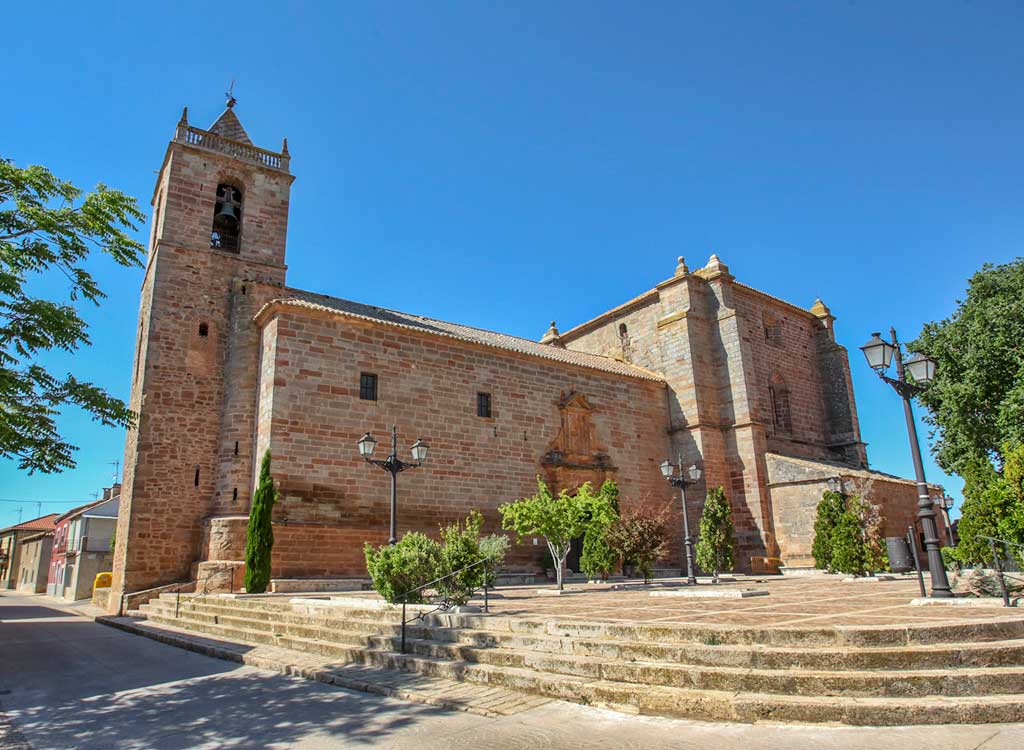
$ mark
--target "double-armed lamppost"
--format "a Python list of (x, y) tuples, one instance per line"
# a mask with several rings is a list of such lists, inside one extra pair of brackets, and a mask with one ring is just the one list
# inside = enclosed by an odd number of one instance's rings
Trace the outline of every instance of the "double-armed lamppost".
[(679, 475), (675, 474), (675, 467), (668, 458), (660, 464), (660, 468), (663, 475), (671, 485), (679, 487), (681, 492), (685, 554), (687, 570), (687, 584), (697, 584), (694, 572), (693, 549), (693, 542), (689, 531), (688, 514), (685, 491), (686, 486), (698, 483), (702, 473), (700, 468), (692, 464), (687, 471), (689, 478), (683, 475), (683, 465), (681, 454), (678, 459)]
[(414, 462), (408, 463), (399, 459), (397, 455), (397, 428), (393, 424), (391, 432), (391, 451), (387, 458), (380, 460), (371, 459), (377, 442), (368, 431), (357, 443), (359, 453), (367, 462), (379, 467), (388, 472), (391, 477), (390, 516), (390, 529), (389, 544), (394, 545), (397, 540), (397, 505), (396, 496), (397, 474), (405, 470), (421, 467), (426, 459), (429, 447), (419, 439), (410, 447)]
[[(920, 353), (914, 353), (905, 361), (894, 329), (890, 329), (891, 342), (884, 341), (877, 332), (872, 334), (872, 338), (861, 348), (869, 364), (883, 381), (893, 387), (903, 400), (905, 417), (911, 448), (918, 494), (918, 515), (921, 525), (932, 583), (932, 596), (939, 598), (953, 597), (941, 555), (933, 502), (926, 482), (911, 401), (914, 396), (922, 392), (934, 377), (936, 365), (934, 361)], [(888, 377), (885, 373), (894, 357), (896, 362), (896, 378)], [(905, 378), (908, 372), (912, 380)]]

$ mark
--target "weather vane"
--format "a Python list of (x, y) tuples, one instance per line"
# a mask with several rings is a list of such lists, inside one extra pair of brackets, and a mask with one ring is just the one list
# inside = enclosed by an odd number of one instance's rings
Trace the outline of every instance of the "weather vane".
[(226, 107), (230, 109), (237, 103), (237, 99), (233, 95), (234, 78), (231, 83), (227, 92), (224, 93), (227, 98)]

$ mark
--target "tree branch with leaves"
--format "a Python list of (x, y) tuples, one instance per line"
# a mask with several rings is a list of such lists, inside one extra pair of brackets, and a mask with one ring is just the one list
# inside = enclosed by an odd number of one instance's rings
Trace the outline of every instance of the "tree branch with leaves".
[[(11, 161), (0, 158), (0, 455), (18, 461), (19, 469), (52, 473), (75, 467), (73, 452), (78, 449), (61, 436), (55, 420), (63, 406), (78, 406), (106, 426), (131, 427), (135, 417), (126, 405), (97, 385), (77, 379), (72, 373), (57, 374), (38, 362), (40, 355), (53, 350), (73, 352), (91, 344), (87, 324), (73, 303), (87, 302), (97, 306), (106, 296), (85, 266), (92, 251), (105, 253), (121, 266), (139, 266), (145, 248), (129, 235), (145, 217), (134, 198), (100, 184), (88, 195), (42, 166), (16, 167)], [(35, 296), (27, 290), (34, 279), (47, 274), (63, 275), (68, 285), (65, 299), (50, 300)]]
[(544, 537), (556, 566), (558, 590), (563, 590), (563, 573), (572, 540), (585, 534), (589, 518), (587, 501), (590, 496), (590, 484), (584, 484), (575, 496), (563, 489), (555, 496), (539, 476), (537, 478), (538, 491), (535, 495), (501, 505), (499, 509), (502, 514), (504, 528), (517, 534), (517, 543), (524, 536), (536, 535)]

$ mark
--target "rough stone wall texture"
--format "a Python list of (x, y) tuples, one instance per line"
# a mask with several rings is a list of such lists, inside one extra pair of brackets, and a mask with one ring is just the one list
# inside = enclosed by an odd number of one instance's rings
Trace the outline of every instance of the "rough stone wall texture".
[[(813, 566), (812, 548), (817, 507), (830, 478), (839, 478), (847, 494), (861, 496), (879, 507), (883, 522), (881, 533), (883, 537), (905, 536), (909, 525), (917, 526), (917, 490), (915, 482), (876, 472), (854, 469), (835, 463), (825, 463), (793, 458), (769, 453), (766, 457), (775, 528), (782, 558), (786, 565), (796, 567)], [(934, 505), (940, 544), (948, 544), (941, 508)], [(933, 493), (942, 491), (938, 485), (932, 485)], [(927, 565), (923, 555), (922, 564)]]
[[(667, 381), (672, 456), (682, 455), (683, 464), (701, 463), (705, 480), (693, 490), (697, 518), (707, 487), (724, 486), (733, 508), (741, 569), (746, 569), (750, 557), (779, 555), (774, 526), (779, 515), (773, 511), (764, 456), (768, 450), (820, 460), (842, 460), (854, 466), (866, 466), (858, 429), (845, 350), (832, 340), (831, 317), (801, 310), (736, 282), (724, 265), (714, 257), (705, 268), (691, 273), (681, 262), (674, 277), (645, 294), (599, 318), (562, 334), (561, 340), (570, 348), (622, 358), (663, 374)], [(776, 424), (774, 400), (784, 403), (788, 422)]]
[[(537, 475), (546, 472), (541, 459), (559, 436), (561, 400), (570, 393), (583, 394), (591, 406), (594, 434), (614, 470), (605, 472), (619, 481), (623, 507), (646, 501), (665, 504), (674, 498), (657, 467), (667, 448), (664, 385), (658, 382), (607, 374), (489, 348), (313, 312), (281, 308), (264, 328), (258, 446), (272, 449), (274, 475), (282, 497), (275, 509), (275, 574), (290, 576), (347, 575), (363, 573), (362, 541), (386, 542), (390, 480), (386, 473), (361, 461), (354, 445), (364, 431), (371, 431), (380, 442), (377, 452), (387, 455), (390, 424), (398, 424), (400, 454), (409, 460), (408, 447), (419, 436), (432, 446), (426, 466), (398, 475), (399, 530), (419, 529), (436, 537), (439, 525), (464, 518), (475, 507), (483, 512), (488, 532), (500, 529), (497, 505), (535, 492)], [(542, 549), (529, 540), (511, 556), (512, 567), (534, 570)], [(378, 374), (378, 401), (359, 399), (360, 372)], [(483, 418), (476, 415), (476, 393), (492, 393), (492, 417)], [(572, 470), (560, 475), (572, 480)]]
[[(291, 176), (174, 142), (170, 144), (155, 191), (153, 242), (143, 284), (135, 367), (130, 404), (139, 415), (138, 426), (128, 434), (110, 607), (118, 607), (122, 591), (135, 591), (187, 578), (194, 560), (201, 554), (202, 519), (233, 498), (224, 494), (250, 477), (254, 409), (239, 404), (254, 402), (258, 334), (238, 320), (247, 318), (284, 284), (284, 247)], [(226, 181), (241, 187), (244, 195), (240, 251), (237, 255), (209, 248), (217, 184)], [(239, 456), (234, 454), (234, 440), (239, 440)], [(233, 378), (226, 388), (225, 372)]]

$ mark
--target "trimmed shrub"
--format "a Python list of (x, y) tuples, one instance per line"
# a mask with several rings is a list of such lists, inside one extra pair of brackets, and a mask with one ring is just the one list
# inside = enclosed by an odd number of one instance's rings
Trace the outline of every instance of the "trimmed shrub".
[(846, 511), (842, 515), (832, 533), (832, 563), (833, 569), (839, 572), (855, 575), (864, 575), (867, 571), (867, 559), (861, 526), (857, 515), (850, 511)]
[(271, 461), (271, 454), (269, 450), (264, 454), (261, 464), (257, 488), (253, 498), (247, 529), (245, 557), (245, 570), (244, 585), (247, 593), (264, 593), (270, 581), (271, 569), (271, 558), (274, 539), (271, 519), (273, 507), (276, 501), (277, 493), (270, 471)]
[(608, 532), (619, 518), (618, 505), (618, 487), (612, 480), (606, 480), (597, 495), (589, 494), (589, 485), (585, 485), (580, 491), (588, 490), (585, 501), (587, 505), (589, 519), (584, 536), (582, 554), (580, 560), (581, 570), (591, 579), (607, 579), (613, 571), (619, 556), (608, 541)]
[(832, 566), (832, 534), (846, 508), (845, 496), (839, 491), (825, 491), (817, 507), (817, 515), (814, 527), (814, 539), (812, 547), (812, 554), (817, 568), (831, 572), (834, 570)]
[[(384, 545), (376, 549), (367, 542), (364, 546), (367, 568), (375, 589), (388, 602), (395, 603), (400, 596), (435, 579), (441, 563), (441, 547), (437, 542), (418, 532), (408, 532), (394, 545)], [(421, 603), (424, 599), (424, 591), (410, 596), (408, 603)]]
[(464, 523), (458, 522), (441, 529), (442, 546), (440, 552), (440, 566), (437, 572), (437, 578), (455, 573), (452, 577), (438, 582), (437, 592), (457, 607), (466, 604), (476, 588), (482, 586), (486, 573), (485, 565), (478, 565), (467, 570), (462, 570), (478, 562), (483, 556), (480, 547), (480, 531), (484, 520), (478, 510), (472, 510)]

